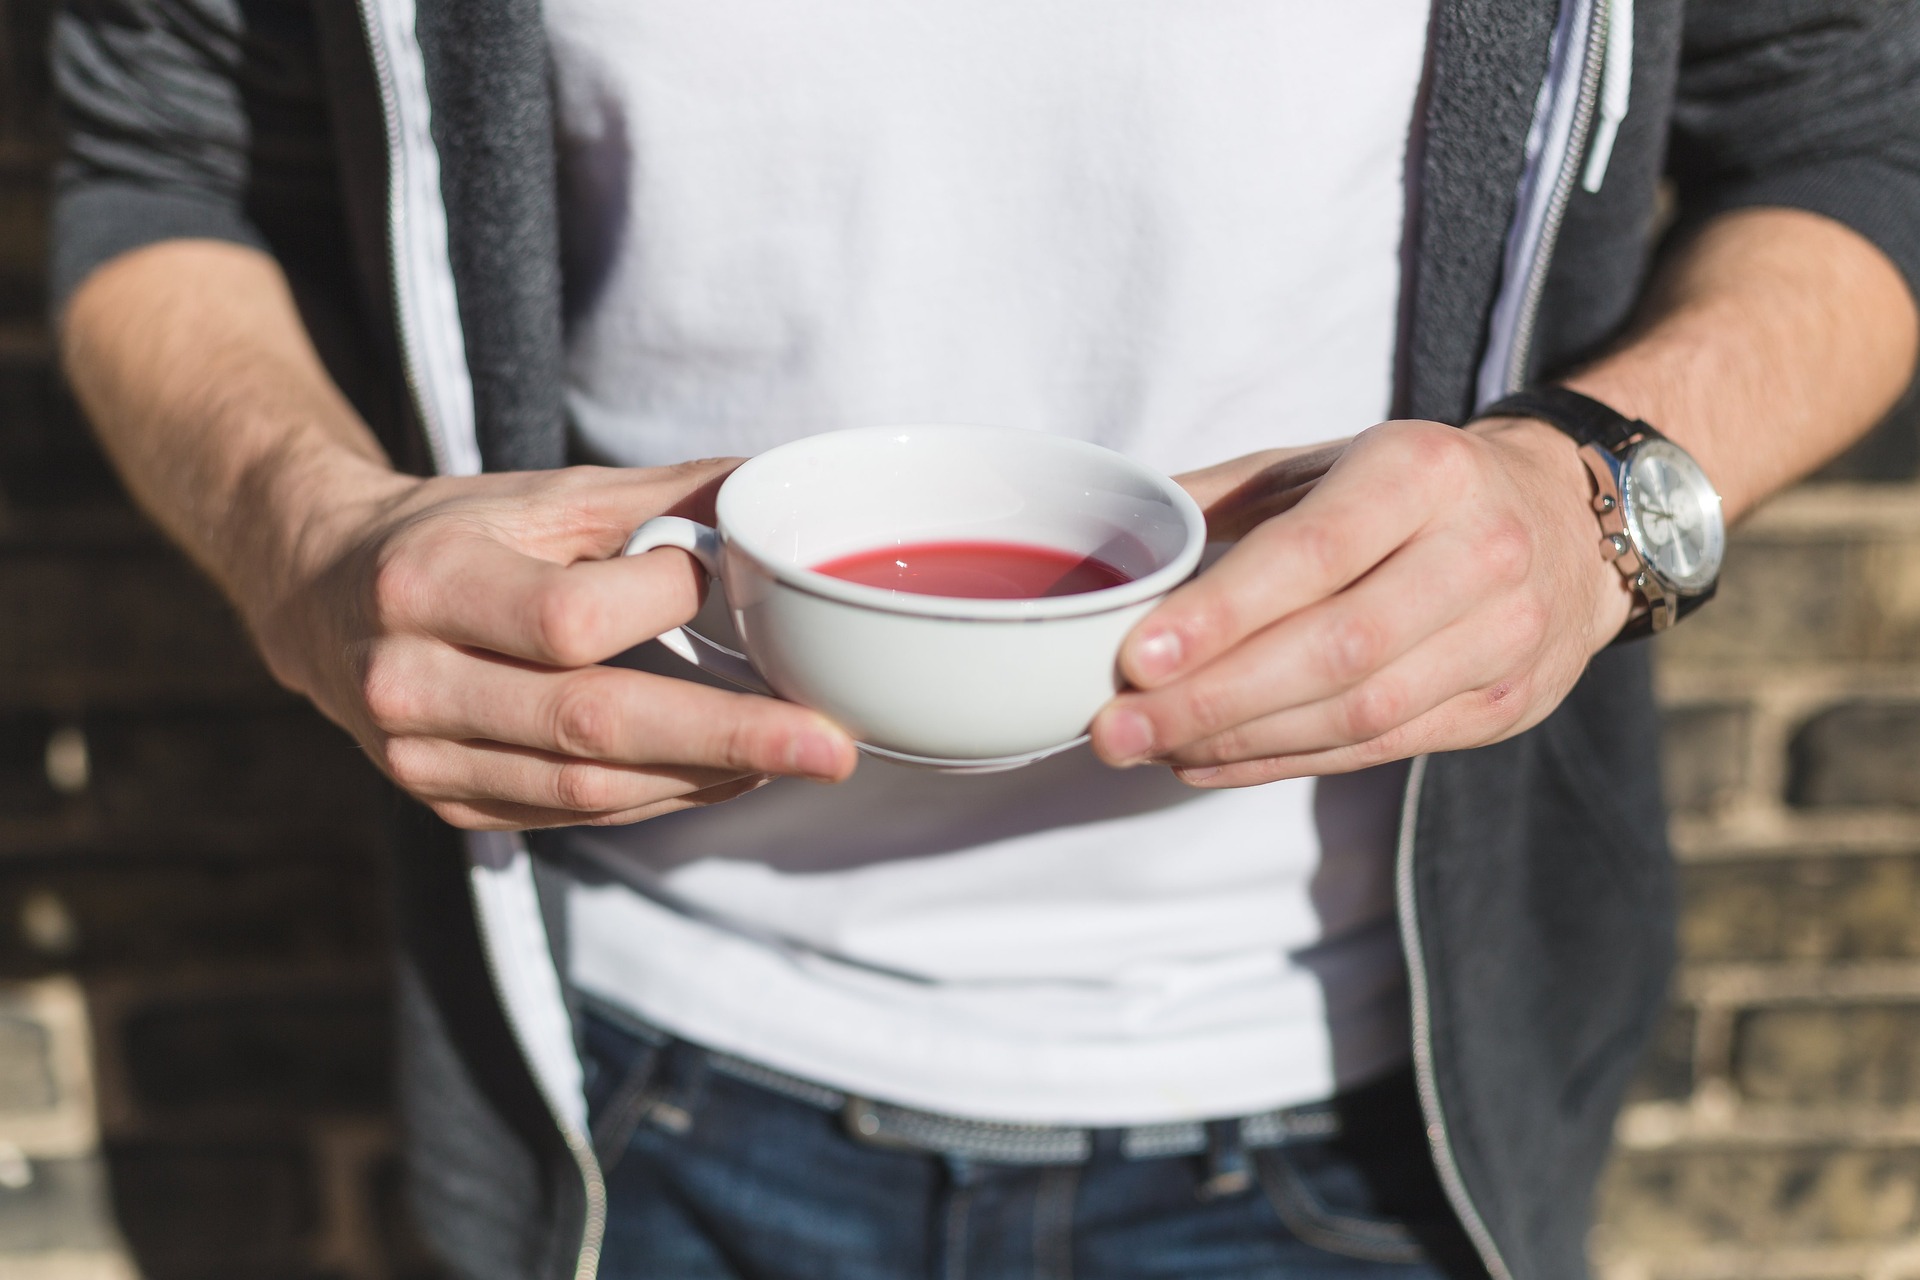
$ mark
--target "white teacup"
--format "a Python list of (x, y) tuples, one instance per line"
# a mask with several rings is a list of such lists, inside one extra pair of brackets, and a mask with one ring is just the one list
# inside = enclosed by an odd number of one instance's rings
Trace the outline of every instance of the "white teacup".
[[(804, 438), (754, 457), (731, 474), (717, 494), (717, 529), (673, 516), (650, 520), (631, 536), (627, 555), (671, 545), (692, 553), (723, 587), (744, 654), (683, 628), (659, 637), (677, 654), (705, 670), (819, 710), (883, 757), (944, 767), (1008, 768), (1073, 746), (1119, 686), (1118, 649), (1130, 629), (1197, 568), (1205, 542), (1205, 517), (1175, 482), (1109, 449), (1034, 431), (916, 424), (840, 431)], [(1035, 545), (1103, 560), (1131, 580), (1080, 594), (1027, 599), (978, 599), (912, 594), (831, 578), (813, 568), (845, 555), (887, 547), (954, 540)]]

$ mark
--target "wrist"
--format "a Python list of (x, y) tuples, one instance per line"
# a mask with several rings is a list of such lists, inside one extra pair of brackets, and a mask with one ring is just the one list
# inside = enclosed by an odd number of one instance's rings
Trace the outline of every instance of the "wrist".
[(1553, 424), (1530, 418), (1482, 418), (1464, 428), (1501, 451), (1539, 508), (1549, 514), (1541, 528), (1553, 530), (1574, 573), (1562, 581), (1578, 582), (1591, 606), (1586, 615), (1586, 645), (1589, 653), (1599, 652), (1617, 637), (1640, 602), (1629, 584), (1602, 552), (1602, 533), (1594, 507), (1595, 483), (1577, 442)]
[(1494, 445), (1504, 453), (1523, 461), (1538, 475), (1541, 482), (1578, 496), (1584, 507), (1592, 495), (1592, 477), (1580, 455), (1578, 443), (1557, 427), (1536, 418), (1503, 417), (1478, 419), (1463, 429)]
[(267, 616), (280, 611), (288, 597), (306, 589), (366, 537), (367, 529), (423, 481), (395, 471), (383, 460), (324, 438), (283, 449), (256, 460), (237, 480), (222, 523), (221, 538), (225, 553), (219, 575), (231, 598), (258, 635)]
[(1720, 495), (1724, 519), (1731, 525), (1763, 495), (1748, 492), (1741, 468), (1729, 465), (1713, 434), (1700, 429), (1700, 424), (1713, 418), (1710, 406), (1701, 404), (1702, 388), (1673, 377), (1663, 377), (1648, 369), (1629, 350), (1557, 380), (1563, 386), (1607, 405), (1627, 417), (1648, 423), (1691, 455)]

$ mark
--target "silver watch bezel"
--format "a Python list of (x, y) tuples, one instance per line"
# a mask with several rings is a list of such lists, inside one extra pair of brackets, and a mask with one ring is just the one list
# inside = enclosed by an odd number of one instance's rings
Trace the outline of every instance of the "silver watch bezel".
[[(1696, 460), (1686, 450), (1665, 437), (1655, 436), (1638, 440), (1614, 460), (1618, 487), (1621, 497), (1621, 523), (1642, 568), (1663, 587), (1679, 597), (1699, 596), (1713, 589), (1725, 562), (1726, 532), (1720, 496)], [(1635, 475), (1636, 467), (1648, 457), (1660, 458), (1687, 480), (1689, 487), (1702, 494), (1699, 507), (1709, 517), (1707, 547), (1699, 568), (1686, 576), (1676, 576), (1656, 559), (1651, 539), (1643, 535), (1645, 527)]]

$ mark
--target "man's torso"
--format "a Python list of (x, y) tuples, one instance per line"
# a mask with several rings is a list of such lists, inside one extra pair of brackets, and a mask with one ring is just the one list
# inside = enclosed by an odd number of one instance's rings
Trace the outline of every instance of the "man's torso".
[[(1392, 396), (1409, 132), (1426, 39), (1427, 5), (1391, 0), (1335, 7), (1239, 0), (1205, 9), (1085, 3), (898, 6), (851, 0), (796, 11), (760, 0), (613, 5), (576, 0), (549, 6), (561, 109), (570, 414), (590, 453), (635, 466), (762, 449), (832, 427), (928, 419), (1021, 426), (1090, 438), (1174, 473), (1264, 448), (1346, 436), (1384, 417)], [(1390, 880), (1402, 772), (1195, 794), (1157, 768), (1115, 774), (1082, 753), (1001, 778), (953, 779), (869, 762), (841, 789), (783, 782), (725, 807), (567, 839), (655, 901), (613, 883), (573, 894), (574, 980), (688, 1036), (850, 1089), (932, 1108), (1007, 1119), (1114, 1122), (1226, 1114), (1323, 1096), (1404, 1058), (1406, 1013)]]

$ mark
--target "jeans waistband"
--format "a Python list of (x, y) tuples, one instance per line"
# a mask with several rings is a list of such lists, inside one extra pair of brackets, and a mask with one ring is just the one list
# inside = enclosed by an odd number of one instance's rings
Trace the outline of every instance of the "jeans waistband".
[(839, 1116), (850, 1136), (871, 1145), (994, 1164), (1049, 1165), (1084, 1163), (1094, 1155), (1097, 1133), (1117, 1133), (1119, 1153), (1126, 1159), (1152, 1159), (1206, 1154), (1217, 1159), (1223, 1150), (1265, 1148), (1335, 1139), (1342, 1129), (1341, 1115), (1334, 1101), (1289, 1106), (1236, 1117), (1107, 1128), (982, 1121), (873, 1100), (791, 1075), (767, 1065), (688, 1042), (604, 1002), (582, 996), (587, 1012), (658, 1051), (672, 1045), (695, 1054), (715, 1073)]

